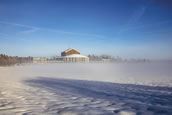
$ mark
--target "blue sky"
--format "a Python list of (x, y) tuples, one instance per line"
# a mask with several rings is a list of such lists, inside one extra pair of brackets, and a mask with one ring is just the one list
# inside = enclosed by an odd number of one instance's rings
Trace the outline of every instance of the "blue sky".
[(106, 54), (114, 56), (119, 56), (123, 58), (138, 58), (161, 59), (172, 59), (172, 54), (170, 50), (172, 49), (172, 4), (171, 0), (0, 0), (0, 53), (4, 53), (9, 55), (28, 56), (49, 56), (60, 55), (60, 52), (69, 48), (75, 48), (81, 51), (82, 55), (95, 54), (97, 55)]

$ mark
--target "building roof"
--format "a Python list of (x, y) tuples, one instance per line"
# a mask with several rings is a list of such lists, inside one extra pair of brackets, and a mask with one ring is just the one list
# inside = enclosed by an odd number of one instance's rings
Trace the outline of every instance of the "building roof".
[(64, 51), (66, 53), (72, 50), (74, 50), (79, 53), (81, 53), (79, 51), (73, 48), (71, 48)]
[(65, 57), (69, 57), (73, 58), (71, 57), (75, 58), (78, 57), (79, 59), (79, 57), (83, 58), (87, 58), (89, 57), (77, 54), (70, 54), (72, 55), (64, 56)]

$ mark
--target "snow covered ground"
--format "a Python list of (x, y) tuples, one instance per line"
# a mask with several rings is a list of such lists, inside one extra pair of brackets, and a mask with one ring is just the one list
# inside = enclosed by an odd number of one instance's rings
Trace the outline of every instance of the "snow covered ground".
[(160, 115), (172, 115), (172, 63), (148, 62), (150, 63), (125, 63), (103, 64), (99, 63), (95, 64), (33, 64), (20, 66), (6, 67), (0, 67), (0, 115), (39, 115), (95, 115), (115, 115), (113, 114), (122, 115), (153, 115), (151, 114)]

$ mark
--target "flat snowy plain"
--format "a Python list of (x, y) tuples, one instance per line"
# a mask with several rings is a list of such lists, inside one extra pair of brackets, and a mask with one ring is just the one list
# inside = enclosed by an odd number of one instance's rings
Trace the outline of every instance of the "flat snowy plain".
[(113, 114), (120, 115), (172, 115), (172, 63), (158, 62), (148, 62), (146, 63), (124, 63), (102, 64), (98, 63), (82, 64), (66, 64), (62, 63), (52, 64), (37, 64), (23, 65), (7, 67), (0, 67), (0, 115), (115, 115)]

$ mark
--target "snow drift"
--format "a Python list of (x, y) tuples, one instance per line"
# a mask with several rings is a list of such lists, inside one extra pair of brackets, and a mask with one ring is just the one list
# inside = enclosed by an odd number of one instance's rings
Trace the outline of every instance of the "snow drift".
[(92, 115), (109, 114), (139, 114), (137, 115), (146, 114), (172, 114), (171, 107), (172, 109), (172, 71), (171, 73), (172, 63), (116, 63), (114, 64), (35, 64), (19, 66), (9, 67), (0, 67), (0, 114), (46, 114), (54, 115), (69, 114), (83, 114), (87, 115), (94, 114)]

